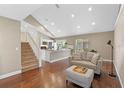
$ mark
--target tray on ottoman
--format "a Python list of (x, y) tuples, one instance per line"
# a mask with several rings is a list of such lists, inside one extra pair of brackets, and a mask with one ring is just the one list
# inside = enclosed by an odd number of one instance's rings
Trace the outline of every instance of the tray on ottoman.
[(88, 68), (81, 66), (77, 66), (73, 68), (73, 71), (77, 72), (81, 74), (85, 74), (87, 72)]

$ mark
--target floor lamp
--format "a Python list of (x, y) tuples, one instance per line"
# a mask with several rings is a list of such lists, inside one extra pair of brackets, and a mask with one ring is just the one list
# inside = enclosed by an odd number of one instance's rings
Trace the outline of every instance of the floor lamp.
[(111, 46), (111, 54), (112, 52), (111, 56), (112, 60), (111, 65), (111, 73), (110, 71), (109, 76), (113, 77), (117, 77), (116, 76), (113, 71), (114, 70), (113, 59), (113, 46), (111, 42), (111, 41), (110, 39), (107, 43), (107, 45)]

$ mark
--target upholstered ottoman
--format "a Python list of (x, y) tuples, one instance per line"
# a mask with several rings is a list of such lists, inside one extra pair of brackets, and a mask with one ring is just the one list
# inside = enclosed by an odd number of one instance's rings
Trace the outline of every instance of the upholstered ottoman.
[(77, 66), (74, 65), (70, 67), (65, 70), (65, 72), (67, 76), (66, 80), (74, 83), (82, 87), (89, 88), (90, 87), (93, 80), (94, 75), (94, 71), (92, 69), (88, 69), (86, 73), (84, 74), (73, 71), (73, 69)]

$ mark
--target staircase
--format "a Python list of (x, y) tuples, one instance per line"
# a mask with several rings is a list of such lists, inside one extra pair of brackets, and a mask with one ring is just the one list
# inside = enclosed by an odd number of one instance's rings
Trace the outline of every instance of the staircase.
[(21, 43), (21, 60), (22, 68), (22, 72), (24, 72), (35, 69), (39, 67), (39, 63), (34, 53), (33, 52), (32, 48), (30, 47), (29, 43), (25, 42), (27, 43)]

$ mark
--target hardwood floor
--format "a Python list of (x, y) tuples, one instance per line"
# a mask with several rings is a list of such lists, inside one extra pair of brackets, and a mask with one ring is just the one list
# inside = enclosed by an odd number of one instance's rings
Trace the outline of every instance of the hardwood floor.
[[(69, 60), (63, 60), (61, 61), (50, 64), (51, 63), (44, 63), (42, 67), (38, 69), (36, 69), (13, 76), (10, 77), (5, 79), (0, 80), (0, 87), (7, 88), (14, 88), (12, 87), (17, 88), (67, 88), (65, 87), (72, 88), (80, 88), (80, 86), (77, 86), (77, 85), (70, 82), (69, 83), (67, 87), (66, 82), (66, 76), (64, 72), (65, 69), (69, 66), (68, 61)], [(109, 63), (107, 64), (108, 63), (103, 63), (102, 72), (101, 76), (100, 77), (96, 75), (95, 75), (92, 85), (93, 88), (116, 88), (120, 87), (118, 82), (116, 78), (109, 77), (107, 73), (108, 73), (110, 69), (110, 65)]]

